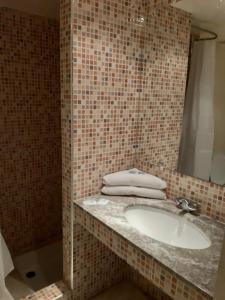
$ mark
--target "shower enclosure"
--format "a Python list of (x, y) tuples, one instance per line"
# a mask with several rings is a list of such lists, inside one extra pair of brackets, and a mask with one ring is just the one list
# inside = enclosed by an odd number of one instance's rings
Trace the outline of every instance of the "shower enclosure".
[(11, 294), (17, 299), (43, 287), (62, 278), (62, 235), (61, 214), (62, 210), (61, 197), (61, 128), (60, 85), (60, 72), (59, 19), (59, 3), (54, 0), (55, 15), (49, 14), (49, 1), (39, 1), (39, 11), (31, 0), (28, 6), (22, 1), (0, 1), (0, 24), (1, 46), (0, 75), (0, 107), (0, 125), (1, 134), (0, 151), (1, 155), (0, 166), (0, 224), (1, 232), (12, 256), (15, 269), (6, 280), (6, 284)]

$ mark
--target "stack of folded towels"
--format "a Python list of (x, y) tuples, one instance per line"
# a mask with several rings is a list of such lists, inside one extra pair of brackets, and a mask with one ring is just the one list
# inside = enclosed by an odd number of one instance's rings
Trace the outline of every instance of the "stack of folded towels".
[(150, 198), (155, 199), (166, 199), (166, 195), (165, 190), (167, 186), (166, 182), (159, 178), (150, 174), (145, 173), (137, 169), (130, 169), (109, 174), (103, 177), (103, 183), (104, 185), (101, 192), (107, 195), (128, 196), (134, 196)]

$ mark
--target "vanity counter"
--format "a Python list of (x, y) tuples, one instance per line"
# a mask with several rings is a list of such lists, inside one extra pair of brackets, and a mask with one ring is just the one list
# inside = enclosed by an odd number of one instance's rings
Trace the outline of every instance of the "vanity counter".
[[(224, 225), (214, 221), (204, 216), (200, 216), (196, 217), (190, 214), (185, 214), (183, 217), (197, 225), (211, 240), (211, 247), (200, 250), (194, 250), (175, 247), (155, 240), (139, 231), (130, 225), (127, 220), (124, 213), (125, 209), (129, 206), (136, 205), (145, 205), (157, 207), (177, 214), (181, 212), (175, 205), (174, 201), (155, 200), (133, 197), (105, 196), (105, 195), (90, 197), (84, 200), (80, 200), (75, 203), (75, 221), (79, 223), (91, 232), (93, 225), (90, 216), (112, 231), (112, 233), (120, 236), (137, 249), (141, 250), (144, 256), (151, 258), (153, 262), (158, 263), (178, 279), (190, 285), (195, 288), (209, 299), (213, 297), (220, 254), (221, 250), (224, 231)], [(126, 251), (122, 251), (121, 258), (124, 254), (128, 263), (132, 264), (132, 254), (127, 248), (127, 255)], [(113, 251), (113, 241), (111, 237), (111, 241), (105, 241), (105, 244), (109, 243)], [(101, 235), (95, 232), (98, 238), (101, 240)], [(141, 273), (148, 272), (147, 269)]]

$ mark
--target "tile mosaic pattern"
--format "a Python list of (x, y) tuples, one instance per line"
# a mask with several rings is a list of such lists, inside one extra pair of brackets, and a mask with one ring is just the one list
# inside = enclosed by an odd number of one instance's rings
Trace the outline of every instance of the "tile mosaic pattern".
[(60, 128), (59, 47), (59, 26), (57, 22), (46, 18), (40, 17), (1, 7), (0, 12), (1, 57), (0, 64), (0, 80), (1, 84), (0, 101), (1, 112), (0, 125), (1, 142), (0, 147), (0, 191), (0, 226), (7, 244), (13, 255), (18, 255), (42, 246), (48, 243), (61, 238), (61, 132)]
[[(74, 281), (75, 281), (73, 293), (73, 299), (80, 300), (85, 299), (89, 299), (107, 289), (118, 282), (122, 281), (123, 279), (127, 279), (142, 289), (146, 294), (150, 296), (155, 300), (169, 300), (171, 299), (132, 268), (124, 261), (123, 261), (101, 242), (80, 225), (76, 224), (74, 232), (75, 234), (74, 253), (74, 257), (78, 257), (82, 260), (82, 264), (74, 264), (78, 269), (74, 269)], [(91, 272), (91, 276), (87, 275)]]
[(139, 13), (141, 1), (102, 1), (74, 0), (73, 36), (73, 129), (73, 150), (75, 157), (73, 165), (74, 198), (77, 199), (94, 194), (100, 190), (103, 174), (130, 167), (133, 163), (137, 144), (137, 130), (138, 104), (140, 84), (141, 49), (142, 35), (142, 27), (129, 23), (130, 17)]
[[(98, 193), (101, 186), (102, 176), (117, 170), (131, 167), (134, 162), (137, 144), (138, 114), (138, 103), (140, 87), (141, 46), (142, 40), (142, 27), (130, 23), (129, 19), (143, 10), (142, 1), (112, 1), (102, 0), (98, 1), (82, 0), (74, 0), (73, 5), (73, 109), (73, 118), (72, 122), (73, 134), (72, 140), (74, 157), (73, 164), (73, 196), (74, 200)], [(111, 252), (83, 229), (75, 223), (74, 228), (74, 299), (86, 299), (97, 294), (103, 289), (117, 282), (123, 274), (124, 265), (118, 257)]]
[(125, 276), (126, 268), (126, 264), (116, 255), (108, 248), (98, 240), (91, 234), (85, 229), (76, 222), (74, 229), (74, 280), (73, 299), (79, 300), (90, 299), (108, 288), (112, 285), (117, 283), (121, 281)]
[(72, 212), (72, 165), (73, 161), (72, 156), (72, 136), (71, 132), (72, 106), (72, 68), (71, 35), (72, 33), (71, 28), (72, 0), (60, 0), (60, 74), (61, 96), (61, 119), (62, 141), (62, 187), (63, 227), (63, 277), (68, 286), (72, 288), (72, 276), (73, 258), (72, 248), (73, 246), (72, 229), (73, 227), (71, 210)]
[[(73, 163), (74, 194), (75, 200), (99, 192), (103, 175), (120, 169), (124, 169), (134, 165), (135, 161), (149, 157), (149, 148), (156, 161), (162, 152), (171, 165), (175, 164), (179, 147), (178, 136), (180, 132), (184, 94), (188, 52), (190, 24), (188, 15), (166, 6), (155, 9), (151, 7), (164, 1), (149, 1), (147, 6), (147, 1), (97, 1), (77, 1), (74, 4), (73, 33), (73, 125), (74, 130), (73, 141), (75, 159)], [(138, 26), (132, 22), (133, 16), (145, 15), (149, 8), (151, 15), (146, 19), (146, 26)], [(165, 122), (175, 114), (173, 121)], [(166, 114), (162, 117), (162, 110)], [(160, 103), (161, 111), (158, 105)], [(167, 130), (163, 130), (164, 126)]]
[(71, 300), (71, 292), (70, 292), (62, 281), (60, 281), (44, 288), (36, 292), (21, 299), (22, 300), (59, 300), (57, 299), (64, 300)]
[(76, 219), (86, 230), (92, 234), (124, 261), (136, 270), (145, 278), (174, 300), (212, 300), (212, 297), (208, 296), (189, 284), (167, 269), (158, 262), (145, 253), (140, 250), (127, 240), (115, 232), (98, 220), (92, 217), (92, 216), (76, 205), (75, 208)]
[(159, 300), (171, 300), (171, 297), (170, 297), (163, 292), (162, 291), (162, 290), (158, 288), (147, 279), (143, 276), (137, 271), (133, 268), (131, 266), (127, 265), (127, 269), (126, 278), (141, 289), (142, 291), (150, 297), (150, 299)]
[[(139, 26), (131, 21), (137, 16), (144, 15), (155, 6), (169, 1), (163, 1), (123, 0), (118, 2), (114, 0), (105, 1), (74, 0), (73, 5), (73, 14), (72, 18), (73, 30), (72, 34), (73, 50), (73, 67), (72, 74), (73, 78), (72, 103), (72, 137), (66, 141), (72, 140), (72, 148), (73, 157), (72, 161), (73, 195), (74, 200), (98, 193), (100, 189), (103, 175), (119, 170), (129, 168), (134, 165), (138, 157), (138, 144), (143, 136), (139, 129), (141, 124), (139, 118), (141, 112), (143, 117), (149, 117), (142, 112), (144, 102), (148, 97), (149, 87), (144, 79), (145, 75), (151, 77), (150, 73), (146, 74), (145, 66), (150, 67), (154, 70), (154, 63), (147, 65), (149, 52), (146, 48), (145, 42), (151, 43), (151, 37), (149, 32), (146, 33), (143, 26)], [(120, 274), (112, 272), (113, 276), (106, 280), (105, 274), (99, 262), (105, 259), (108, 249), (98, 252), (99, 243), (81, 227), (74, 223), (74, 250), (73, 267), (74, 299), (87, 299), (88, 295), (95, 295), (105, 285), (109, 286), (115, 282)], [(87, 266), (81, 249), (90, 247), (95, 249), (92, 253), (92, 259)], [(158, 58), (157, 68), (163, 68), (160, 59), (166, 52), (161, 48), (163, 36), (154, 41), (154, 47), (162, 49), (163, 55)], [(175, 14), (171, 17), (162, 11), (160, 20), (163, 24), (163, 31), (167, 22), (173, 20)], [(112, 254), (108, 256), (115, 266), (120, 266), (123, 270), (123, 264)], [(184, 22), (183, 27), (187, 24), (185, 17), (176, 16), (175, 22)], [(172, 42), (168, 40), (162, 47), (171, 46), (175, 39), (174, 33)], [(91, 283), (85, 288), (80, 284), (83, 280)], [(178, 64), (183, 63), (183, 59), (178, 56)], [(151, 84), (158, 84), (157, 78), (155, 77)], [(154, 117), (156, 122), (159, 115), (155, 112)], [(98, 274), (98, 277), (93, 277), (93, 274)], [(172, 151), (168, 150), (167, 157)], [(164, 96), (160, 95), (162, 102)], [(153, 17), (158, 19), (158, 14)], [(165, 106), (170, 98), (165, 101)], [(141, 150), (145, 150), (144, 145)]]
[(186, 197), (195, 201), (200, 204), (201, 209), (201, 213), (206, 215), (218, 221), (225, 223), (225, 188), (221, 186), (198, 179), (177, 173), (176, 171), (172, 171), (165, 168), (160, 168), (157, 166), (153, 165), (149, 162), (139, 162), (138, 167), (145, 171), (156, 175), (162, 178), (167, 181), (168, 186), (167, 191), (167, 197), (172, 200), (176, 200), (176, 197), (181, 196)]
[[(149, 161), (157, 162), (163, 159), (169, 167), (174, 168), (177, 160), (182, 114), (188, 51), (190, 23), (188, 15), (165, 7), (170, 1), (166, 0), (144, 1), (121, 0), (123, 1), (107, 0), (94, 1), (86, 0), (61, 0), (63, 26), (61, 34), (66, 43), (60, 45), (63, 50), (60, 64), (64, 66), (62, 84), (65, 88), (63, 93), (65, 101), (62, 108), (64, 113), (64, 173), (64, 239), (65, 249), (64, 260), (65, 276), (71, 279), (70, 272), (71, 261), (74, 265), (74, 299), (83, 299), (100, 291), (102, 282), (107, 286), (114, 283), (113, 276), (105, 281), (105, 273), (99, 262), (108, 255), (113, 266), (112, 270), (123, 269), (123, 263), (114, 256), (86, 231), (87, 229), (98, 238), (105, 239), (105, 244), (124, 260), (128, 259), (126, 242), (117, 237), (108, 237), (101, 224), (84, 229), (75, 222), (74, 229), (74, 240), (70, 241), (71, 228), (70, 211), (72, 198), (76, 200), (100, 192), (102, 175), (131, 167), (139, 167), (150, 172)], [(174, 277), (154, 261), (150, 261), (144, 256), (129, 247), (130, 263), (134, 268), (141, 268), (141, 275), (175, 299), (203, 300), (208, 299), (189, 286), (183, 284), (178, 278)], [(201, 182), (165, 172), (164, 176), (169, 182), (168, 194), (171, 199), (180, 192), (193, 195), (203, 200)], [(70, 6), (72, 2), (72, 39), (73, 45), (72, 74), (70, 74), (70, 56), (69, 52), (70, 32)], [(129, 20), (139, 15), (148, 16), (147, 26), (138, 26)], [(208, 186), (211, 195), (215, 192), (216, 204), (220, 203), (221, 192), (216, 188)], [(210, 203), (210, 196), (207, 196), (207, 209), (212, 217), (215, 213), (215, 205)], [(113, 239), (118, 242), (116, 251), (110, 246)], [(72, 242), (74, 243), (74, 259), (69, 250)], [(88, 282), (83, 289), (81, 283), (82, 279)], [(73, 90), (71, 91), (71, 75), (73, 79)], [(116, 280), (123, 274), (116, 273)], [(73, 180), (72, 189), (69, 183)], [(152, 31), (157, 29), (157, 35)], [(144, 286), (144, 280), (139, 280)], [(99, 274), (93, 278), (92, 274)], [(153, 7), (157, 6), (156, 12)]]

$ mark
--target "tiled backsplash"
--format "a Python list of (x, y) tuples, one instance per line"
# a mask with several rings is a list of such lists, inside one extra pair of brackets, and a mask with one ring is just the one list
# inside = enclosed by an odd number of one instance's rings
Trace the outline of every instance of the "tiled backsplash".
[(101, 1), (75, 0), (74, 5), (73, 36), (73, 132), (73, 150), (75, 159), (73, 163), (74, 199), (97, 193), (101, 185), (102, 176), (107, 173), (132, 166), (135, 158), (135, 148), (137, 144), (138, 114), (138, 104), (140, 84), (140, 80), (142, 28), (128, 22), (130, 15), (139, 13), (138, 0), (131, 5), (131, 1)]
[(16, 255), (43, 245), (61, 237), (61, 147), (59, 69), (59, 26), (57, 22), (40, 17), (5, 8), (0, 8), (0, 26), (1, 44), (0, 79), (1, 85), (0, 100), (1, 104), (0, 133), (1, 138), (0, 151), (1, 156), (0, 163), (0, 224), (6, 241), (12, 253)]
[(167, 191), (167, 195), (169, 199), (174, 200), (180, 196), (186, 197), (195, 201), (199, 203), (201, 208), (201, 213), (202, 213), (212, 218), (225, 223), (225, 188), (221, 186), (195, 178), (180, 174), (175, 171), (173, 171), (163, 168), (162, 169), (157, 166), (152, 165), (151, 162), (142, 162), (137, 166), (141, 169), (152, 174), (159, 176), (167, 181), (168, 186)]
[[(83, 1), (76, 0), (74, 4), (73, 35), (73, 132), (73, 147), (74, 159), (73, 164), (74, 200), (90, 195), (98, 193), (101, 185), (103, 175), (115, 171), (127, 168), (146, 161), (153, 161), (164, 160), (168, 166), (175, 167), (178, 155), (187, 67), (189, 43), (190, 23), (190, 18), (187, 14), (162, 4), (154, 10), (153, 6), (157, 2), (133, 1)], [(130, 20), (142, 14), (145, 18), (145, 24), (141, 27)]]

